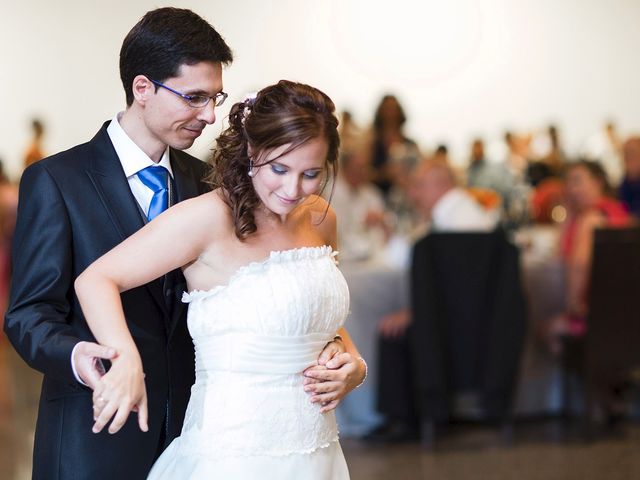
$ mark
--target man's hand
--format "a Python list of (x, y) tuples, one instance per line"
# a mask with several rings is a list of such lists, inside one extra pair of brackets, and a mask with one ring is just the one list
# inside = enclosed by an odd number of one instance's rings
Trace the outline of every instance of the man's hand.
[(117, 351), (112, 348), (103, 346), (96, 343), (83, 341), (78, 344), (73, 356), (74, 367), (77, 374), (82, 381), (90, 388), (94, 391), (105, 372), (102, 360), (112, 360), (117, 357)]
[(318, 365), (324, 366), (334, 357), (346, 351), (344, 343), (340, 337), (336, 336), (333, 341), (327, 343), (318, 358)]
[(366, 368), (363, 361), (346, 352), (335, 355), (324, 365), (318, 365), (307, 368), (304, 372), (305, 378), (305, 391), (311, 394), (311, 402), (322, 404), (321, 412), (324, 413), (336, 408), (342, 398), (363, 382), (366, 372)]

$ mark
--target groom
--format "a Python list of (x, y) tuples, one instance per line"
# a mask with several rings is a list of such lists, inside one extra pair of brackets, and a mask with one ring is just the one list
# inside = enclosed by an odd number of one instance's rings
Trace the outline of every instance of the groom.
[[(180, 295), (186, 288), (180, 270), (122, 294), (125, 315), (143, 361), (148, 399), (148, 433), (140, 431), (135, 413), (117, 434), (93, 433), (92, 390), (104, 372), (103, 362), (114, 358), (118, 352), (96, 344), (85, 321), (73, 289), (73, 281), (89, 264), (142, 227), (146, 222), (172, 204), (205, 192), (205, 164), (181, 151), (190, 147), (206, 126), (215, 122), (215, 108), (224, 102), (222, 67), (232, 62), (232, 51), (212, 26), (192, 11), (165, 7), (147, 13), (125, 38), (120, 54), (120, 73), (126, 95), (127, 108), (105, 124), (90, 141), (44, 160), (27, 169), (22, 178), (13, 256), (13, 281), (9, 308), (5, 320), (5, 331), (18, 352), (34, 368), (44, 373), (34, 446), (33, 479), (144, 479), (158, 455), (180, 432), (194, 377), (194, 356)], [(324, 351), (337, 348), (335, 342)]]

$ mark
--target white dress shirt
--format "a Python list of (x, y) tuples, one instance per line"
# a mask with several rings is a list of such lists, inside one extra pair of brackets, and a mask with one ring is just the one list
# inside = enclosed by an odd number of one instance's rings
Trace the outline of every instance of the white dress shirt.
[[(119, 122), (122, 112), (115, 115), (107, 128), (107, 132), (116, 152), (128, 181), (131, 190), (143, 212), (147, 215), (154, 192), (142, 183), (136, 174), (141, 170), (150, 166), (157, 165), (165, 167), (173, 179), (168, 146), (162, 156), (160, 161), (156, 163), (140, 149), (122, 128)], [(71, 355), (71, 362), (73, 373), (77, 381), (86, 385), (80, 378), (75, 368), (74, 359), (75, 354), (78, 344), (76, 344)]]
[(136, 174), (141, 170), (150, 166), (157, 165), (165, 167), (173, 179), (169, 153), (169, 148), (167, 147), (160, 161), (156, 163), (143, 152), (131, 139), (122, 128), (118, 121), (123, 113), (119, 113), (113, 119), (107, 128), (107, 132), (120, 161), (132, 192), (143, 211), (146, 215), (149, 209), (150, 203), (153, 196), (153, 191), (143, 184)]

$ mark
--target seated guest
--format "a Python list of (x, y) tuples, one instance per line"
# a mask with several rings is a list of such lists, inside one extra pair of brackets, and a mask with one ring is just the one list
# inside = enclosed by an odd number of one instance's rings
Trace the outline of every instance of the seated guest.
[[(411, 325), (411, 312), (407, 308), (381, 318), (379, 325), (380, 340), (379, 345), (378, 410), (387, 418), (387, 423), (370, 436), (375, 439), (394, 440), (403, 440), (417, 435), (417, 418), (412, 399), (413, 391), (411, 382), (412, 376), (407, 331)], [(472, 194), (457, 186), (453, 172), (447, 164), (431, 160), (425, 160), (415, 168), (410, 190), (410, 197), (416, 209), (425, 219), (430, 220), (430, 229), (440, 231), (492, 231), (497, 227), (499, 220), (498, 208), (488, 209), (481, 205)]]
[(561, 338), (567, 336), (583, 336), (586, 327), (585, 320), (588, 302), (588, 284), (593, 248), (594, 232), (597, 228), (623, 226), (629, 225), (630, 217), (623, 205), (616, 200), (610, 197), (610, 189), (604, 169), (599, 163), (582, 160), (568, 165), (565, 176), (565, 195), (567, 218), (563, 226), (560, 249), (566, 270), (566, 292), (565, 313), (552, 319), (549, 326), (548, 339), (551, 350), (555, 353), (561, 352)]
[(484, 143), (481, 138), (476, 138), (473, 142), (471, 148), (470, 163), (467, 172), (467, 186), (471, 187), (489, 189), (495, 191), (501, 196), (504, 203), (507, 204), (513, 189), (513, 178), (511, 172), (506, 168), (504, 164), (492, 163), (486, 159), (484, 147)]
[(490, 231), (496, 228), (500, 219), (498, 208), (486, 208), (478, 202), (472, 194), (458, 186), (453, 172), (449, 166), (440, 162), (432, 161), (424, 161), (416, 168), (410, 191), (410, 196), (416, 208), (424, 217), (430, 221), (430, 229), (436, 231)]
[(635, 136), (625, 142), (623, 151), (624, 155), (625, 174), (622, 182), (619, 188), (619, 198), (627, 207), (634, 216), (640, 218), (640, 136)]
[(331, 202), (338, 219), (338, 231), (340, 242), (340, 256), (342, 261), (350, 261), (365, 260), (373, 256), (384, 244), (388, 235), (388, 231), (385, 221), (384, 200), (379, 190), (370, 180), (370, 167), (368, 158), (357, 150), (344, 153), (338, 175), (332, 194)]

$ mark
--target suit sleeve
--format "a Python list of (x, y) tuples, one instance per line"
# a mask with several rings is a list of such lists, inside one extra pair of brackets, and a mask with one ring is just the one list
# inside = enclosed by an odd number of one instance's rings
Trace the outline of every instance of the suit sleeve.
[(9, 306), (5, 318), (4, 330), (16, 350), (31, 367), (47, 375), (70, 381), (75, 381), (70, 362), (72, 349), (80, 340), (74, 333), (69, 321), (70, 313), (70, 300), (73, 296), (72, 230), (65, 203), (58, 186), (45, 166), (40, 162), (25, 171), (20, 183), (18, 213), (12, 251), (13, 275)]

